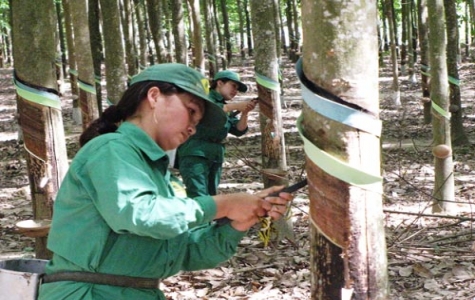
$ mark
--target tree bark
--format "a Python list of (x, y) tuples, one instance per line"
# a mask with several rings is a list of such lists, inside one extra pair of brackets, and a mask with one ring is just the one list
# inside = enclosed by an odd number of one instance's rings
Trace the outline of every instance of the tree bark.
[(408, 4), (408, 0), (404, 0), (402, 1), (401, 2), (401, 45), (400, 50), (401, 48), (400, 55), (400, 70), (401, 76), (405, 76), (407, 71), (407, 67), (408, 37), (409, 17), (409, 13), (407, 8)]
[(407, 15), (407, 53), (408, 59), (407, 57), (408, 67), (407, 71), (408, 77), (408, 81), (414, 84), (418, 82), (415, 76), (415, 65), (416, 49), (415, 41), (413, 37), (414, 34), (413, 29), (414, 28), (413, 23), (413, 13), (414, 7), (413, 0), (406, 0), (405, 4), (405, 8)]
[(299, 23), (299, 19), (300, 19), (297, 7), (297, 3), (296, 0), (291, 0), (292, 2), (292, 10), (294, 26), (295, 51), (293, 53), (294, 57), (293, 62), (297, 61), (300, 56), (299, 54), (300, 52), (299, 45), (300, 47), (300, 36), (299, 27), (300, 29)]
[(198, 69), (201, 73), (205, 74), (205, 66), (203, 46), (201, 29), (200, 10), (199, 0), (188, 0), (190, 5), (191, 11), (192, 20), (193, 46), (194, 44), (193, 51), (193, 63), (194, 67)]
[[(282, 124), (282, 112), (280, 101), (280, 85), (278, 81), (278, 72), (279, 64), (277, 54), (276, 35), (277, 33), (274, 12), (274, 0), (266, 0), (264, 1), (251, 1), (251, 12), (255, 49), (255, 64), (260, 112), (259, 116), (262, 135), (262, 139), (261, 143), (262, 149), (263, 182), (265, 187), (273, 185), (284, 185), (288, 183), (286, 175), (287, 171), (287, 166), (285, 148), (285, 141)], [(292, 240), (294, 239), (291, 220), (281, 219), (273, 224), (278, 234), (271, 239), (276, 240), (281, 240), (285, 238)]]
[(249, 56), (253, 56), (253, 46), (252, 37), (251, 24), (249, 12), (248, 7), (248, 1), (246, 0), (244, 0), (243, 7), (244, 5), (244, 9), (246, 24), (247, 42), (248, 50), (248, 54)]
[(287, 53), (287, 38), (285, 33), (283, 17), (282, 5), (279, 5), (278, 11), (279, 13), (280, 32), (281, 39), (280, 37), (282, 47), (281, 51), (283, 51), (283, 53)]
[(428, 17), (427, 0), (418, 0), (417, 7), (418, 5), (418, 33), (420, 49), (420, 56), (421, 84), (423, 102), (424, 122), (426, 124), (431, 124), (431, 114), (430, 91), (429, 64), (429, 55), (428, 32)]
[(296, 42), (296, 35), (294, 27), (293, 16), (293, 8), (292, 10), (293, 1), (291, 0), (286, 0), (286, 9), (285, 11), (287, 19), (287, 29), (289, 37), (289, 51), (288, 55), (290, 60), (295, 62), (296, 60), (296, 51), (297, 47)]
[(471, 30), (470, 32), (471, 26), (471, 19), (469, 9), (469, 4), (465, 2), (465, 16), (464, 25), (465, 43), (464, 47), (465, 51), (465, 59), (469, 58), (470, 57), (471, 37)]
[(392, 93), (391, 97), (392, 101), (395, 106), (401, 106), (400, 96), (399, 77), (397, 55), (397, 45), (396, 30), (394, 26), (395, 23), (394, 18), (395, 18), (393, 4), (392, 0), (385, 0), (385, 10), (388, 20), (390, 36), (392, 70), (393, 76)]
[(244, 13), (242, 9), (242, 5), (241, 0), (237, 0), (236, 3), (238, 11), (239, 23), (239, 33), (240, 41), (239, 39), (240, 44), (239, 48), (240, 50), (241, 60), (243, 63), (246, 57), (244, 39)]
[[(139, 0), (134, 0), (135, 14), (137, 22), (137, 32), (139, 39), (139, 55), (138, 53), (139, 61), (139, 65), (138, 63), (139, 70), (144, 69), (147, 65), (147, 55), (148, 51), (147, 44), (147, 28), (146, 23), (144, 19), (144, 11), (143, 2)], [(174, 3), (176, 1), (171, 1)]]
[(217, 0), (213, 0), (212, 2), (213, 4), (213, 8), (214, 16), (216, 27), (216, 31), (218, 39), (218, 50), (217, 48), (218, 57), (222, 59), (221, 60), (222, 69), (227, 69), (228, 64), (227, 60), (226, 55), (222, 54), (225, 48), (225, 43), (224, 39), (223, 34), (220, 28), (221, 28), (220, 24), (221, 24), (218, 17), (217, 4)]
[(256, 45), (255, 64), (256, 77), (264, 76), (272, 82), (276, 87), (275, 89), (268, 88), (258, 82), (258, 91), (261, 125), (262, 139), (262, 148), (263, 168), (286, 170), (287, 168), (284, 146), (285, 142), (282, 127), (282, 120), (279, 91), (280, 87), (278, 83), (278, 64), (276, 50), (275, 30), (274, 17), (269, 13), (273, 7), (273, 0), (268, 0), (257, 3), (251, 2), (251, 12), (254, 40), (254, 44)]
[(205, 37), (207, 49), (208, 62), (209, 68), (209, 78), (213, 78), (218, 71), (217, 60), (217, 53), (216, 48), (217, 44), (216, 37), (216, 27), (214, 21), (215, 20), (214, 15), (212, 0), (203, 0), (203, 13), (205, 24)]
[[(52, 205), (60, 184), (68, 168), (68, 164), (60, 101), (57, 88), (55, 64), (56, 48), (55, 32), (57, 23), (53, 1), (41, 1), (32, 6), (29, 0), (12, 0), (11, 5), (12, 12), (13, 53), (16, 79), (34, 90), (39, 91), (38, 88), (50, 96), (51, 105), (46, 105), (26, 96), (19, 95), (22, 88), (17, 88), (17, 102), (21, 129), (23, 133), (24, 143), (33, 207), (33, 215), (35, 219), (52, 219)], [(37, 237), (35, 244), (36, 258), (47, 259), (51, 258), (51, 253), (46, 247), (46, 237)]]
[[(274, 0), (273, 3), (273, 15), (274, 19), (273, 23), (275, 24), (274, 29), (275, 27), (276, 48), (277, 62), (278, 60), (280, 66), (281, 58), (281, 54), (282, 42), (280, 32), (280, 26), (281, 28), (280, 20), (279, 15), (280, 17), (280, 7), (279, 2), (278, 0)], [(279, 77), (279, 82), (281, 82), (280, 78)]]
[(73, 105), (73, 116), (72, 118), (76, 124), (80, 124), (82, 121), (82, 117), (80, 113), (79, 102), (79, 91), (77, 81), (77, 71), (76, 54), (73, 35), (73, 27), (71, 15), (70, 2), (69, 0), (65, 0), (62, 2), (64, 13), (64, 22), (66, 34), (67, 49), (68, 53), (69, 77), (70, 82)]
[(120, 26), (120, 17), (119, 8), (117, 0), (100, 0), (101, 10), (103, 21), (103, 32), (108, 32), (102, 36), (104, 36), (105, 60), (105, 67), (107, 96), (108, 102), (117, 104), (126, 88), (127, 81), (124, 57), (123, 41)]
[(175, 1), (171, 1), (172, 23), (172, 29), (174, 37), (175, 47), (176, 61), (180, 63), (187, 64), (187, 53), (185, 32), (183, 14), (184, 13), (182, 0)]
[[(474, 32), (475, 28), (475, 0), (467, 0), (467, 3), (469, 7), (470, 18), (471, 22), (470, 32)], [(473, 39), (473, 34), (472, 37)]]
[(232, 55), (232, 51), (231, 34), (229, 26), (229, 19), (227, 7), (226, 0), (220, 0), (221, 10), (222, 16), (222, 20), (224, 27), (224, 32), (223, 34), (225, 43), (226, 53), (227, 63), (231, 65)]
[[(62, 80), (63, 82), (67, 71), (67, 66), (66, 68), (67, 63), (66, 48), (64, 32), (65, 32), (64, 28), (63, 19), (62, 7), (60, 2), (56, 2), (55, 4), (58, 23), (58, 29), (60, 48), (61, 53), (60, 54), (60, 66), (62, 73)], [(0, 57), (2, 52), (0, 48)]]
[[(312, 299), (388, 299), (388, 276), (382, 205), (382, 179), (380, 175), (380, 147), (379, 130), (360, 127), (367, 123), (347, 124), (331, 116), (331, 110), (319, 111), (318, 99), (309, 99), (309, 94), (303, 94), (305, 99), (299, 130), (306, 139), (306, 169), (309, 182), (310, 214), (312, 227), (311, 237)], [(336, 101), (355, 112), (360, 112), (375, 125), (381, 124), (378, 118), (379, 107), (378, 94), (378, 45), (376, 27), (376, 2), (334, 1), (308, 0), (302, 1), (303, 47), (302, 71), (308, 83), (321, 98), (326, 98), (329, 104)], [(371, 178), (370, 184), (361, 185), (346, 177), (351, 170), (364, 172), (365, 177)], [(330, 167), (324, 166), (331, 157), (334, 162)], [(341, 164), (344, 170), (336, 173), (337, 164)], [(348, 292), (351, 296), (343, 297), (342, 292)], [(321, 160), (317, 153), (325, 154)]]
[(131, 3), (131, 0), (123, 0), (123, 11), (122, 9), (123, 14), (122, 21), (123, 19), (122, 25), (125, 43), (125, 50), (126, 56), (125, 54), (127, 65), (127, 74), (131, 77), (139, 72), (137, 70), (137, 65), (136, 52), (133, 33), (133, 11)]
[(165, 54), (165, 49), (163, 41), (162, 26), (162, 21), (163, 17), (161, 5), (159, 0), (146, 0), (148, 13), (149, 27), (151, 32), (155, 47), (156, 55), (158, 63), (162, 63), (165, 62), (166, 52)]
[(451, 113), (450, 123), (451, 125), (451, 137), (453, 145), (468, 145), (470, 142), (463, 126), (463, 112), (460, 89), (458, 67), (459, 45), (458, 22), (458, 18), (456, 8), (456, 4), (454, 0), (444, 0), (447, 31), (447, 67), (449, 79), (450, 95), (450, 104), (449, 109)]
[(161, 0), (161, 4), (164, 17), (165, 15), (164, 22), (164, 27), (163, 25), (165, 32), (164, 37), (166, 53), (166, 57), (165, 58), (166, 62), (171, 62), (175, 61), (174, 57), (173, 56), (173, 44), (174, 44), (173, 40), (173, 36), (171, 31), (172, 25), (171, 27), (170, 8), (170, 2), (172, 1), (166, 0)]
[(103, 110), (102, 105), (102, 73), (103, 51), (103, 47), (102, 38), (100, 30), (100, 23), (99, 25), (100, 13), (99, 0), (88, 0), (88, 17), (90, 38), (92, 58), (94, 67), (94, 71), (96, 84), (96, 92), (97, 106), (99, 115), (101, 115)]
[(96, 97), (94, 68), (91, 49), (90, 34), (88, 24), (87, 3), (82, 1), (69, 1), (70, 6), (74, 35), (74, 42), (76, 53), (76, 59), (78, 68), (79, 98), (79, 105), (81, 109), (83, 131), (87, 128), (92, 121), (99, 117)]
[[(446, 35), (440, 33), (445, 31), (445, 16), (443, 0), (428, 0), (429, 26), (429, 44), (431, 87), (430, 92), (432, 104), (432, 124), (433, 140), (435, 147), (441, 146), (449, 148), (450, 152), (447, 157), (435, 156), (435, 180), (433, 194), (434, 200), (432, 209), (434, 213), (442, 211), (451, 212), (455, 207), (454, 198), (454, 186), (453, 163), (451, 152), (450, 115), (448, 115), (449, 109), (449, 92), (447, 71), (446, 50)], [(437, 106), (440, 110), (436, 110)]]

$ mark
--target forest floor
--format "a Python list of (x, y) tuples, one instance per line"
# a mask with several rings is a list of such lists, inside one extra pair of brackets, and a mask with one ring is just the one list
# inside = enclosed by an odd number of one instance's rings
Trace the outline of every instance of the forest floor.
[[(384, 208), (390, 294), (390, 299), (475, 299), (475, 241), (473, 225), (475, 206), (472, 205), (475, 191), (475, 163), (472, 145), (454, 148), (456, 196), (460, 209), (457, 214), (432, 214), (431, 209), (434, 170), (431, 149), (431, 125), (424, 125), (420, 85), (409, 82), (406, 76), (400, 76), (401, 106), (391, 104), (391, 73), (388, 65), (380, 70), (380, 117), (383, 122), (382, 147), (382, 165), (384, 181)], [(168, 298), (174, 300), (199, 299), (309, 299), (311, 292), (310, 246), (307, 190), (303, 189), (296, 194), (292, 209), (295, 239), (292, 243), (287, 240), (264, 247), (257, 235), (258, 229), (251, 230), (232, 259), (216, 268), (197, 272), (184, 272), (163, 281), (162, 288)], [(34, 258), (34, 239), (19, 235), (14, 225), (19, 221), (33, 218), (23, 144), (17, 140), (17, 130), (15, 92), (12, 82), (12, 68), (0, 68), (0, 259)], [(249, 133), (240, 138), (228, 137), (227, 156), (220, 188), (221, 192), (247, 191), (251, 192), (262, 188), (260, 169), (260, 130), (257, 110), (249, 115)], [(296, 119), (300, 114), (302, 107), (300, 88), (293, 64), (283, 61), (283, 99), (287, 105), (282, 111), (284, 125), (289, 181), (296, 182), (304, 172), (304, 157), (303, 144), (296, 129)], [(475, 139), (475, 113), (473, 105), (475, 93), (475, 63), (465, 62), (460, 65), (460, 72), (465, 131), (471, 140)], [(63, 106), (63, 119), (67, 141), (69, 158), (73, 157), (78, 148), (78, 136), (82, 128), (72, 122), (71, 96), (66, 89)], [(243, 80), (249, 84), (251, 91), (238, 97), (237, 101), (253, 98), (257, 92), (253, 76), (254, 72), (250, 61), (241, 66), (231, 68), (241, 73)]]

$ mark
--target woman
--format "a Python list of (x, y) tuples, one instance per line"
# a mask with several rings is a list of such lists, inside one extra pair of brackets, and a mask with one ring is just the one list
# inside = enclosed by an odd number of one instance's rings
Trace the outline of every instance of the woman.
[[(48, 239), (48, 247), (53, 253), (53, 257), (46, 267), (46, 273), (39, 291), (39, 300), (74, 299), (165, 299), (164, 295), (158, 288), (160, 279), (173, 275), (182, 270), (195, 270), (211, 268), (228, 259), (235, 253), (237, 245), (248, 229), (256, 223), (261, 216), (268, 215), (276, 219), (281, 217), (291, 196), (287, 193), (280, 193), (279, 197), (265, 197), (282, 187), (274, 187), (253, 195), (245, 193), (197, 197), (193, 199), (176, 197), (170, 184), (166, 151), (177, 147), (195, 133), (197, 124), (223, 124), (226, 118), (221, 109), (210, 101), (207, 95), (207, 82), (200, 73), (181, 64), (161, 64), (152, 66), (132, 78), (130, 86), (116, 106), (110, 106), (99, 119), (93, 122), (81, 137), (82, 147), (75, 156), (63, 181), (54, 204), (53, 220)], [(209, 221), (224, 217), (231, 219), (230, 223), (220, 226)]]
[(236, 96), (237, 92), (247, 92), (247, 86), (241, 82), (238, 74), (229, 70), (225, 70), (217, 73), (211, 86), (210, 98), (218, 105), (220, 106), (227, 115), (227, 120), (224, 126), (220, 126), (216, 123), (211, 126), (206, 126), (206, 124), (200, 124), (197, 128), (197, 133), (184, 144), (178, 148), (177, 154), (178, 160), (178, 167), (184, 183), (186, 187), (186, 192), (189, 197), (193, 197), (207, 195), (217, 195), (217, 189), (220, 181), (225, 152), (225, 147), (223, 142), (229, 133), (239, 137), (245, 134), (248, 129), (248, 113), (255, 108), (257, 101), (255, 100), (227, 103), (226, 101), (231, 100)]

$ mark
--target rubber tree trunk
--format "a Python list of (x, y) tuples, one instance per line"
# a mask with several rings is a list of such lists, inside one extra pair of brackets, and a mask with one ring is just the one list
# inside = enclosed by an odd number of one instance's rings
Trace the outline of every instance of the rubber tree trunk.
[(449, 109), (451, 113), (451, 136), (453, 145), (467, 145), (470, 143), (465, 131), (463, 124), (463, 111), (461, 99), (460, 84), (458, 68), (459, 68), (458, 60), (459, 54), (459, 44), (458, 21), (456, 2), (453, 0), (444, 0), (447, 31), (447, 66), (449, 79), (450, 93), (450, 104)]
[(71, 92), (73, 103), (73, 107), (72, 118), (75, 124), (81, 124), (82, 118), (79, 106), (79, 91), (77, 79), (77, 73), (76, 52), (74, 42), (73, 26), (72, 21), (70, 5), (70, 0), (64, 0), (62, 2), (64, 13), (64, 21), (66, 36), (68, 56), (69, 73), (69, 77), (71, 88)]
[(176, 61), (180, 63), (187, 64), (186, 39), (185, 34), (183, 10), (183, 4), (181, 0), (175, 1), (170, 1), (172, 17), (172, 30), (174, 38), (175, 46)]
[(239, 48), (241, 57), (241, 61), (243, 64), (246, 57), (245, 50), (244, 35), (245, 31), (244, 30), (244, 14), (242, 5), (241, 0), (237, 0), (236, 3), (238, 9), (239, 27)]
[[(16, 76), (17, 98), (20, 125), (23, 133), (24, 144), (32, 199), (34, 219), (52, 219), (52, 205), (60, 184), (68, 168), (68, 164), (61, 108), (61, 102), (58, 95), (55, 66), (55, 57), (56, 43), (55, 34), (57, 25), (54, 5), (53, 1), (43, 1), (37, 2), (33, 6), (29, 0), (14, 0), (10, 3), (13, 14), (12, 22), (14, 67)], [(36, 258), (47, 259), (51, 258), (51, 252), (46, 249), (46, 237), (37, 237), (35, 245)], [(30, 90), (31, 93), (24, 94), (24, 90)]]
[[(376, 13), (376, 1), (342, 1), (304, 0), (302, 4), (303, 43), (303, 55), (301, 71), (304, 108), (298, 124), (305, 146), (307, 175), (309, 182), (311, 245), (312, 299), (389, 299), (386, 248), (382, 206), (382, 178), (380, 174), (380, 135), (378, 73), (378, 49)], [(360, 116), (361, 120), (353, 122), (333, 112), (343, 107), (348, 116)], [(304, 89), (305, 84), (310, 88)]]
[(225, 44), (226, 52), (226, 56), (228, 65), (232, 64), (231, 63), (232, 57), (232, 48), (233, 46), (231, 40), (231, 34), (229, 24), (230, 23), (228, 13), (227, 4), (225, 0), (219, 0), (220, 2), (220, 6), (222, 15), (223, 27), (224, 31), (223, 33)]
[(283, 131), (280, 101), (280, 86), (278, 82), (278, 65), (275, 33), (276, 35), (274, 19), (271, 13), (273, 6), (273, 0), (267, 0), (257, 3), (251, 2), (251, 16), (252, 20), (255, 49), (255, 67), (257, 82), (259, 102), (262, 138), (262, 159), (264, 168), (287, 170), (285, 151), (285, 141)]
[(248, 53), (249, 56), (253, 56), (253, 42), (252, 37), (251, 24), (249, 11), (248, 6), (248, 0), (243, 0), (243, 7), (245, 16), (246, 24), (247, 41)]
[[(67, 64), (66, 48), (64, 32), (63, 15), (62, 7), (60, 2), (55, 2), (58, 25), (59, 42), (60, 46), (60, 66), (62, 74), (62, 80), (63, 82), (60, 84), (64, 84), (64, 78), (66, 76), (67, 68), (66, 64)], [(1, 50), (0, 52), (0, 57), (1, 55)]]
[(193, 50), (193, 66), (201, 72), (201, 73), (205, 74), (205, 65), (202, 34), (201, 28), (200, 9), (199, 0), (188, 0), (190, 7), (191, 11), (190, 11), (192, 19), (192, 23), (193, 45), (194, 45)]
[(133, 22), (133, 9), (132, 0), (123, 0), (123, 9), (122, 11), (123, 15), (122, 22), (122, 26), (124, 37), (125, 48), (127, 67), (127, 73), (129, 78), (138, 73), (137, 68), (137, 57), (135, 45), (134, 41)]
[(432, 127), (434, 148), (433, 151), (435, 158), (435, 180), (433, 194), (433, 212), (437, 212), (444, 211), (449, 212), (455, 207), (454, 198), (454, 186), (453, 163), (451, 145), (449, 102), (449, 92), (446, 56), (446, 35), (439, 32), (445, 32), (445, 16), (443, 0), (432, 0), (428, 2), (429, 24), (429, 46), (431, 85), (430, 91), (432, 106)]
[(472, 39), (470, 31), (471, 27), (471, 19), (469, 9), (469, 5), (467, 2), (465, 5), (465, 13), (464, 28), (465, 42), (464, 49), (465, 55), (465, 59), (469, 58), (470, 54), (471, 43)]
[(154, 42), (157, 60), (158, 63), (162, 63), (165, 62), (166, 52), (163, 41), (162, 26), (162, 22), (163, 16), (161, 4), (159, 0), (146, 0), (149, 24), (149, 26), (152, 36)]
[(81, 110), (83, 129), (86, 129), (92, 121), (99, 117), (97, 101), (96, 97), (95, 78), (90, 39), (90, 34), (88, 24), (87, 3), (82, 1), (70, 1), (71, 14), (74, 34), (74, 43), (76, 51), (76, 60), (78, 68), (79, 100), (79, 106)]
[[(137, 33), (139, 41), (138, 60), (139, 71), (144, 69), (147, 65), (148, 48), (147, 45), (147, 34), (145, 18), (144, 5), (142, 1), (138, 0), (133, 0), (134, 4), (135, 15), (137, 24)], [(179, 1), (172, 1), (172, 3), (181, 2)], [(179, 43), (176, 41), (175, 39), (176, 43)], [(173, 14), (172, 17), (173, 19)]]
[(407, 30), (406, 28), (407, 34), (407, 57), (408, 67), (407, 71), (408, 77), (408, 81), (413, 84), (417, 83), (417, 80), (415, 76), (414, 66), (416, 57), (415, 54), (416, 54), (413, 35), (414, 34), (413, 29), (414, 29), (413, 22), (413, 17), (414, 5), (413, 0), (406, 0), (404, 7), (407, 15)]
[(276, 50), (277, 59), (280, 65), (281, 59), (281, 55), (282, 51), (281, 50), (282, 46), (282, 42), (280, 32), (281, 25), (280, 22), (280, 6), (279, 1), (275, 0), (273, 2), (273, 15), (274, 19), (273, 23), (275, 24), (274, 28), (275, 28), (276, 47), (277, 51)]
[[(255, 51), (255, 68), (259, 102), (260, 118), (260, 128), (262, 135), (261, 143), (262, 149), (263, 182), (265, 187), (273, 185), (286, 185), (288, 180), (286, 176), (287, 168), (284, 133), (282, 123), (282, 112), (280, 94), (280, 85), (278, 79), (278, 71), (279, 65), (277, 53), (276, 36), (277, 32), (276, 28), (275, 19), (273, 15), (274, 0), (266, 0), (264, 1), (251, 1), (251, 14)], [(275, 230), (279, 233), (272, 239), (279, 240), (286, 238), (293, 240), (294, 238), (291, 219), (287, 222), (284, 218), (274, 223)]]
[(430, 124), (431, 120), (430, 86), (429, 59), (428, 28), (428, 17), (427, 0), (417, 0), (418, 14), (418, 34), (420, 49), (420, 59), (421, 81), (422, 97), (423, 101), (424, 123), (426, 124)]
[(400, 50), (401, 48), (400, 55), (400, 70), (401, 76), (405, 76), (407, 72), (408, 46), (408, 38), (409, 16), (409, 12), (407, 8), (408, 4), (408, 0), (405, 0), (401, 2), (401, 41)]
[(393, 75), (391, 100), (395, 106), (401, 106), (400, 95), (399, 76), (397, 56), (397, 43), (396, 30), (394, 18), (395, 18), (394, 14), (393, 1), (391, 0), (385, 0), (385, 12), (387, 16), (388, 20), (390, 36), (391, 52), (392, 71)]
[(118, 1), (114, 0), (100, 0), (100, 4), (103, 22), (103, 32), (108, 34), (103, 34), (104, 40), (105, 70), (107, 97), (109, 103), (117, 104), (126, 88), (127, 78), (125, 64), (124, 50), (122, 34), (120, 28), (120, 16), (118, 4)]
[(218, 71), (217, 58), (217, 52), (216, 48), (217, 44), (216, 35), (217, 35), (216, 28), (214, 21), (215, 20), (213, 7), (212, 0), (205, 0), (202, 2), (203, 10), (203, 14), (205, 25), (205, 39), (207, 48), (208, 64), (208, 77), (212, 79)]
[(290, 60), (294, 62), (296, 61), (296, 55), (297, 47), (298, 47), (296, 43), (296, 32), (295, 34), (296, 29), (292, 26), (294, 26), (293, 17), (293, 11), (292, 7), (293, 5), (293, 1), (291, 0), (286, 0), (286, 5), (285, 12), (287, 20), (287, 29), (289, 37), (289, 51), (288, 55)]
[(467, 0), (467, 4), (469, 7), (470, 18), (471, 22), (470, 27), (470, 32), (474, 32), (472, 31), (475, 30), (475, 0)]
[(292, 0), (292, 10), (294, 26), (294, 30), (295, 36), (294, 35), (296, 49), (294, 54), (296, 55), (295, 58), (294, 63), (300, 56), (299, 57), (300, 50), (299, 48), (300, 44), (300, 35), (299, 28), (302, 26), (299, 26), (299, 21), (301, 18), (299, 14), (298, 6), (300, 1)]
[(102, 38), (100, 30), (99, 17), (100, 15), (99, 0), (88, 0), (88, 11), (89, 31), (90, 35), (91, 51), (93, 60), (94, 70), (96, 85), (96, 94), (97, 104), (99, 115), (101, 115), (103, 110), (102, 105), (102, 73), (103, 51), (103, 47)]

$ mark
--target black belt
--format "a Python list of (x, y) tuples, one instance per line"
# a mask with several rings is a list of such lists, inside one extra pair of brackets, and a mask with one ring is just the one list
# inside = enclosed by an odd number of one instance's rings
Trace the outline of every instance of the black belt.
[(48, 283), (62, 281), (71, 281), (114, 286), (135, 288), (142, 289), (159, 289), (160, 279), (134, 277), (118, 275), (100, 273), (86, 272), (58, 272), (60, 273), (47, 274), (43, 274), (41, 282), (44, 283)]

